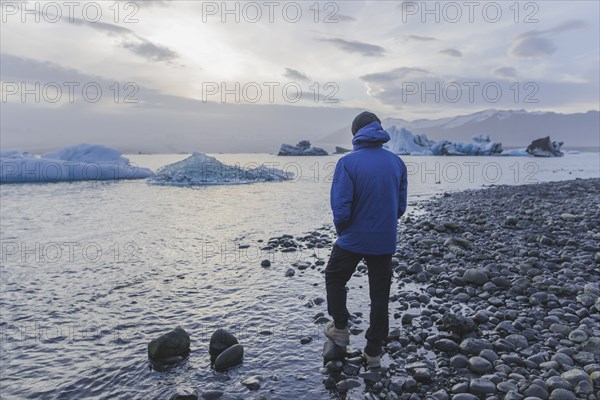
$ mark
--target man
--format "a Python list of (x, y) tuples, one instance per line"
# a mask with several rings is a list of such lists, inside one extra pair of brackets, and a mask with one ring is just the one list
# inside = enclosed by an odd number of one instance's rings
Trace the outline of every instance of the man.
[(354, 272), (359, 261), (365, 259), (368, 268), (369, 292), (371, 301), (370, 316), (370, 326), (366, 332), (367, 344), (363, 353), (369, 369), (380, 368), (383, 343), (387, 338), (389, 326), (388, 305), (392, 273), (391, 258), (396, 249), (398, 219), (405, 213), (407, 204), (407, 171), (404, 162), (396, 155), (382, 147), (391, 137), (382, 127), (379, 119), (374, 113), (364, 112), (355, 118), (352, 124), (353, 151), (340, 159), (336, 166), (331, 189), (331, 205), (338, 239), (334, 245), (325, 271), (328, 311), (334, 320), (325, 325), (325, 336), (340, 346), (349, 346), (349, 313), (346, 307), (346, 284)]

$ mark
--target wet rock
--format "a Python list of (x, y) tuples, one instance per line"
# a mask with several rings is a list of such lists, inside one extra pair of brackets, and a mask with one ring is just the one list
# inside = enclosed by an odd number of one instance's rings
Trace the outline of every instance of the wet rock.
[(509, 342), (515, 346), (518, 349), (524, 348), (528, 346), (528, 341), (523, 335), (515, 334), (511, 334), (506, 337), (505, 340)]
[(336, 360), (343, 360), (346, 355), (346, 348), (338, 345), (333, 342), (327, 339), (324, 344), (323, 353), (323, 358), (325, 362)]
[(196, 400), (200, 397), (197, 391), (193, 389), (180, 389), (177, 393), (173, 394), (169, 399), (170, 400)]
[(482, 339), (472, 338), (465, 338), (461, 343), (459, 347), (462, 352), (468, 355), (478, 355), (484, 349), (493, 349), (492, 344), (487, 341)]
[(466, 368), (467, 368), (468, 364), (468, 357), (465, 356), (461, 354), (456, 354), (458, 355), (453, 356), (450, 361), (451, 366), (457, 369)]
[(225, 350), (234, 345), (239, 343), (236, 337), (225, 329), (217, 329), (212, 333), (209, 343), (209, 352), (212, 363), (218, 356), (220, 354)]
[(571, 390), (572, 388), (572, 384), (567, 381), (559, 376), (552, 376), (547, 379), (545, 383), (550, 390), (558, 389), (558, 388), (562, 389)]
[(549, 329), (551, 332), (560, 334), (566, 337), (567, 336), (569, 335), (571, 329), (566, 325), (558, 323), (554, 323), (550, 325)]
[(501, 393), (506, 393), (510, 391), (518, 391), (518, 388), (516, 384), (512, 382), (508, 381), (498, 382), (497, 387), (498, 391), (503, 392)]
[(548, 393), (545, 388), (542, 387), (536, 384), (533, 384), (523, 391), (523, 394), (528, 397), (536, 397), (541, 399), (544, 400), (548, 399), (549, 394)]
[(361, 373), (360, 376), (365, 382), (365, 383), (369, 385), (373, 385), (381, 380), (381, 374), (377, 372), (373, 371), (368, 371), (370, 372)]
[(285, 277), (291, 277), (295, 275), (295, 270), (292, 268), (288, 268), (285, 273)]
[[(523, 396), (516, 391), (510, 391), (506, 393), (504, 397), (504, 400), (520, 400), (524, 399), (524, 396)], [(538, 400), (536, 399), (528, 399), (531, 400)]]
[(591, 337), (583, 344), (582, 349), (583, 350), (591, 353), (598, 357), (599, 355), (600, 357), (600, 337)]
[(576, 386), (574, 390), (575, 393), (579, 395), (589, 395), (593, 393), (593, 388), (592, 384), (588, 381), (580, 381)]
[(468, 393), (460, 393), (452, 396), (452, 400), (478, 400), (480, 399), (476, 396), (472, 394)]
[(410, 393), (414, 393), (418, 387), (417, 381), (414, 378), (410, 377), (406, 379), (403, 385), (403, 391)]
[(413, 379), (418, 382), (422, 383), (426, 383), (431, 381), (432, 378), (429, 370), (425, 368), (418, 368), (416, 369), (415, 369), (412, 375)]
[(586, 381), (591, 383), (591, 379), (588, 373), (581, 369), (575, 368), (561, 374), (561, 378), (567, 381), (574, 386), (582, 381)]
[(487, 349), (485, 349), (481, 351), (479, 355), (480, 356), (486, 359), (490, 362), (492, 363), (500, 358), (499, 357), (493, 350)]
[(475, 329), (476, 326), (474, 321), (472, 319), (462, 315), (456, 314), (445, 314), (442, 319), (443, 324), (448, 331), (456, 333), (460, 335), (471, 332)]
[(401, 378), (394, 379), (390, 384), (389, 389), (392, 391), (397, 394), (402, 394), (403, 388), (404, 382), (405, 384), (406, 378), (404, 377), (399, 377)]
[(558, 388), (559, 389), (554, 389), (551, 393), (549, 399), (552, 400), (576, 400), (577, 398), (574, 393), (569, 390)]
[(247, 387), (249, 390), (254, 391), (260, 389), (261, 385), (261, 378), (258, 376), (251, 376), (241, 381), (241, 384)]
[(261, 266), (264, 267), (270, 267), (271, 265), (271, 264), (270, 260), (266, 259), (265, 259), (261, 261)]
[(582, 351), (575, 353), (572, 358), (575, 362), (581, 365), (586, 365), (591, 364), (595, 362), (595, 357), (593, 353)]
[(458, 351), (459, 347), (459, 345), (455, 342), (449, 339), (441, 338), (443, 339), (438, 339), (434, 344), (435, 348), (442, 351), (449, 353), (454, 353)]
[(300, 343), (303, 344), (307, 344), (311, 342), (312, 342), (313, 338), (308, 336), (304, 337), (303, 336), (300, 340)]
[(330, 361), (324, 366), (326, 367), (328, 371), (335, 373), (339, 372), (342, 370), (343, 364), (341, 361)]
[(345, 392), (350, 390), (354, 388), (360, 387), (361, 385), (359, 381), (355, 379), (349, 378), (350, 379), (346, 379), (342, 380), (336, 384), (336, 389), (341, 392)]
[(488, 379), (480, 378), (476, 378), (471, 380), (469, 384), (469, 388), (470, 392), (474, 394), (481, 395), (496, 393), (496, 386), (493, 382)]
[(173, 330), (164, 334), (153, 340), (148, 345), (148, 356), (152, 361), (167, 362), (171, 359), (175, 359), (177, 360), (188, 355), (190, 350), (190, 338), (187, 332), (182, 328), (178, 327)]
[(220, 398), (224, 393), (223, 391), (219, 390), (207, 390), (202, 393), (202, 398), (206, 400), (216, 400)]
[(569, 339), (570, 340), (576, 343), (580, 343), (585, 342), (588, 338), (588, 336), (585, 331), (578, 329), (574, 329), (576, 330), (571, 331), (568, 337)]
[(447, 400), (449, 399), (449, 395), (448, 394), (444, 389), (441, 389), (437, 391), (433, 393), (432, 392), (432, 397), (436, 400)]
[(483, 374), (489, 372), (493, 369), (491, 363), (486, 359), (482, 357), (476, 356), (475, 357), (471, 357), (469, 360), (469, 368), (472, 372), (480, 374)]
[(408, 310), (402, 314), (401, 321), (404, 324), (411, 324), (413, 320), (414, 319), (420, 316), (420, 310), (418, 309), (410, 309)]
[(215, 370), (221, 372), (226, 370), (239, 364), (243, 361), (244, 349), (241, 344), (236, 344), (221, 352), (214, 362)]
[(463, 275), (463, 279), (465, 282), (481, 286), (488, 282), (489, 278), (486, 272), (480, 269), (476, 268), (472, 268), (465, 271)]

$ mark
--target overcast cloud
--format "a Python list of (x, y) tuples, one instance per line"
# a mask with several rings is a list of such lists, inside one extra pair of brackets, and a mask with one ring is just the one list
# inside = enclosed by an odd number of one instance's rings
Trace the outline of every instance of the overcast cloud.
[[(534, 22), (524, 22), (531, 10), (521, 10), (517, 21), (506, 5), (500, 20), (491, 22), (482, 17), (481, 9), (476, 9), (471, 22), (465, 9), (461, 21), (447, 21), (442, 14), (438, 20), (417, 10), (408, 15), (398, 2), (339, 2), (332, 8), (322, 1), (317, 11), (311, 2), (282, 3), (271, 12), (264, 7), (259, 18), (240, 2), (238, 17), (208, 10), (202, 2), (176, 1), (119, 2), (119, 14), (108, 8), (112, 2), (103, 3), (101, 20), (91, 23), (79, 6), (70, 19), (65, 8), (58, 22), (36, 21), (29, 15), (24, 23), (18, 11), (4, 9), (9, 2), (2, 2), (4, 22), (0, 25), (2, 84), (39, 84), (75, 82), (81, 87), (95, 81), (103, 90), (101, 102), (85, 101), (79, 88), (75, 92), (75, 101), (36, 101), (18, 94), (4, 96), (0, 126), (3, 145), (18, 146), (22, 137), (28, 137), (27, 145), (37, 143), (48, 148), (59, 135), (64, 143), (96, 140), (88, 121), (101, 121), (114, 136), (130, 143), (153, 132), (147, 142), (162, 142), (161, 134), (176, 138), (179, 132), (199, 132), (199, 144), (219, 142), (202, 136), (216, 131), (234, 137), (245, 132), (281, 132), (286, 119), (296, 132), (324, 132), (331, 126), (345, 126), (354, 111), (368, 108), (384, 116), (410, 119), (443, 117), (495, 108), (579, 112), (598, 109), (599, 43), (598, 2), (572, 1), (539, 2)], [(498, 102), (489, 102), (481, 93), (471, 101), (406, 101), (408, 84), (449, 86), (475, 81), (480, 87), (494, 82), (506, 91)], [(535, 102), (523, 102), (524, 95), (532, 93), (530, 83), (536, 84)], [(58, 117), (69, 116), (70, 127), (61, 127)], [(511, 97), (513, 83), (520, 89), (518, 101)], [(123, 122), (132, 111), (140, 120)], [(256, 138), (255, 150), (265, 145), (265, 140)], [(134, 98), (136, 103), (123, 102), (127, 96)], [(311, 109), (320, 118), (309, 118)], [(280, 141), (275, 134), (269, 140)]]

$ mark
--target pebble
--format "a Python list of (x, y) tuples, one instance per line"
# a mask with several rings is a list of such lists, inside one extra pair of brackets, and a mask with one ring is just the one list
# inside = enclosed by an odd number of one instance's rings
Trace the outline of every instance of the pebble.
[(551, 393), (549, 399), (552, 400), (575, 400), (577, 399), (576, 395), (572, 392), (568, 390), (560, 388), (556, 389), (554, 389)]
[(545, 388), (535, 384), (533, 384), (523, 391), (523, 394), (528, 397), (536, 397), (541, 399), (544, 400), (548, 399), (549, 394), (548, 393)]
[(489, 342), (482, 339), (472, 338), (466, 338), (460, 343), (460, 348), (462, 352), (468, 355), (478, 355), (484, 349), (493, 349), (493, 346)]
[(574, 329), (576, 330), (571, 331), (568, 336), (569, 340), (570, 340), (576, 343), (581, 343), (585, 342), (588, 338), (588, 336), (585, 331), (578, 329)]
[(589, 381), (591, 384), (591, 378), (583, 369), (574, 368), (561, 374), (561, 378), (562, 378), (574, 386), (578, 384), (579, 382), (584, 381)]
[(336, 384), (336, 388), (338, 391), (345, 392), (357, 387), (361, 386), (360, 382), (359, 381), (355, 379), (349, 378), (350, 379), (346, 379), (342, 380)]
[(300, 340), (300, 343), (303, 344), (307, 344), (311, 342), (312, 342), (313, 338), (308, 336), (304, 337), (303, 336)]
[(469, 387), (470, 391), (474, 394), (480, 395), (496, 393), (496, 385), (491, 381), (487, 379), (481, 378), (475, 378), (470, 381)]
[(261, 385), (261, 378), (257, 376), (251, 376), (241, 381), (241, 384), (245, 386), (250, 390), (253, 391), (260, 389)]
[(482, 357), (476, 356), (475, 357), (471, 357), (468, 362), (469, 362), (469, 369), (473, 372), (479, 374), (483, 374), (489, 372), (493, 369), (492, 364), (486, 359)]
[(224, 393), (223, 391), (219, 390), (207, 390), (202, 393), (202, 398), (206, 400), (216, 400), (220, 398)]
[(434, 344), (435, 347), (439, 350), (449, 353), (454, 353), (458, 351), (459, 347), (459, 345), (455, 342), (449, 339), (442, 338), (442, 339), (437, 340)]
[(472, 268), (474, 269), (469, 269), (465, 271), (463, 275), (463, 279), (465, 282), (481, 286), (482, 285), (488, 282), (489, 279), (487, 273), (477, 268)]

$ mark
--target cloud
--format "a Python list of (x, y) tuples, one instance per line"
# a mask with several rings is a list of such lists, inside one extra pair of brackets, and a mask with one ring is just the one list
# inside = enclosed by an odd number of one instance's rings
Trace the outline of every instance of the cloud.
[(410, 67), (400, 67), (393, 70), (384, 72), (367, 74), (360, 77), (360, 79), (368, 83), (382, 83), (391, 82), (395, 80), (405, 78), (410, 75), (422, 75), (427, 73), (428, 71), (424, 69), (420, 68)]
[(438, 40), (438, 39), (434, 37), (415, 35), (407, 35), (403, 37), (406, 39), (404, 40), (425, 41), (434, 41)]
[(438, 52), (441, 54), (443, 54), (448, 55), (454, 57), (462, 57), (463, 53), (456, 49), (447, 48), (449, 49), (445, 49)]
[(127, 49), (140, 56), (150, 61), (171, 61), (178, 58), (178, 54), (167, 47), (155, 44), (139, 36), (135, 35), (136, 40), (129, 41), (125, 41), (122, 43), (122, 47)]
[(350, 41), (342, 39), (336, 38), (327, 38), (323, 39), (318, 39), (325, 42), (332, 43), (342, 50), (351, 53), (358, 53), (364, 56), (370, 56), (379, 57), (383, 56), (385, 52), (384, 48), (376, 45), (355, 41)]
[(508, 52), (509, 55), (516, 58), (539, 58), (552, 55), (557, 49), (556, 45), (546, 36), (581, 28), (585, 26), (584, 22), (580, 20), (571, 20), (552, 28), (544, 30), (539, 30), (528, 31), (516, 36)]
[(517, 58), (538, 58), (551, 55), (555, 52), (557, 48), (551, 40), (540, 37), (522, 37), (515, 40), (509, 51), (510, 55)]
[(493, 75), (500, 78), (516, 78), (517, 76), (517, 71), (515, 68), (511, 67), (497, 67), (499, 68), (495, 68), (492, 72)]
[(98, 143), (132, 152), (175, 152), (195, 150), (210, 152), (276, 152), (281, 142), (297, 142), (299, 138), (315, 140), (330, 133), (350, 121), (362, 110), (354, 108), (325, 106), (326, 95), (320, 93), (316, 104), (313, 91), (303, 92), (302, 100), (296, 104), (262, 104), (207, 102), (166, 94), (141, 86), (135, 96), (141, 104), (114, 103), (110, 89), (117, 80), (113, 77), (99, 77), (57, 64), (24, 58), (2, 52), (0, 59), (2, 66), (0, 79), (24, 82), (96, 82), (105, 90), (104, 103), (89, 103), (80, 98), (81, 86), (76, 88), (74, 102), (57, 107), (44, 102), (36, 103), (31, 96), (25, 103), (16, 95), (2, 105), (2, 133), (0, 143), (1, 149), (18, 149), (37, 152), (52, 150), (77, 143)]
[(297, 70), (290, 68), (286, 68), (285, 71), (284, 76), (289, 79), (296, 81), (310, 81), (310, 78), (305, 74)]
[[(117, 37), (121, 39), (120, 46), (150, 61), (163, 61), (170, 62), (180, 57), (177, 53), (165, 46), (156, 44), (132, 31), (131, 29), (116, 25), (100, 21), (92, 23), (76, 17), (60, 16), (62, 22), (74, 25), (83, 26), (102, 32), (113, 37)], [(160, 0), (154, 0), (147, 2), (147, 6), (166, 6), (170, 4), (170, 1)], [(55, 15), (48, 15), (48, 18), (55, 19)]]

